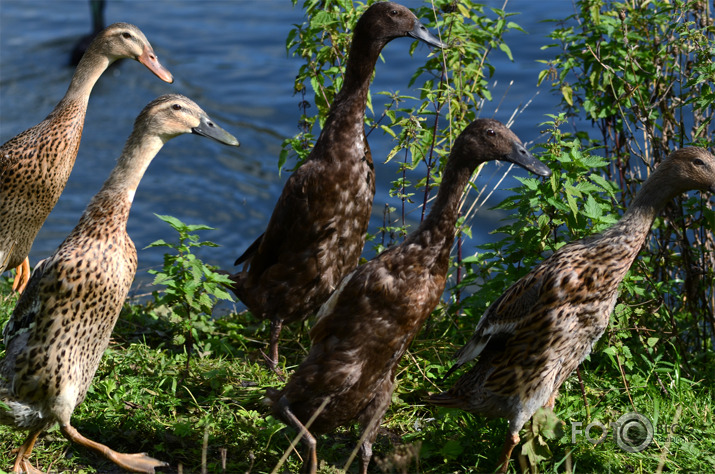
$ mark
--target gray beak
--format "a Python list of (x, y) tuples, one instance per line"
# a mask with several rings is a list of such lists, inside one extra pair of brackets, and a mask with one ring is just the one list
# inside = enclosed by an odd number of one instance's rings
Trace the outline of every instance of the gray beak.
[(238, 140), (233, 136), (220, 127), (216, 125), (206, 116), (201, 116), (200, 124), (192, 129), (193, 133), (213, 139), (221, 143), (232, 146), (239, 146)]
[(544, 164), (535, 158), (522, 144), (513, 141), (513, 147), (511, 152), (505, 158), (505, 160), (516, 164), (537, 175), (547, 177), (552, 174), (551, 170)]
[(415, 18), (415, 26), (411, 31), (407, 33), (409, 36), (422, 41), (433, 47), (440, 48), (445, 48), (448, 46), (442, 42), (435, 36), (423, 25)]

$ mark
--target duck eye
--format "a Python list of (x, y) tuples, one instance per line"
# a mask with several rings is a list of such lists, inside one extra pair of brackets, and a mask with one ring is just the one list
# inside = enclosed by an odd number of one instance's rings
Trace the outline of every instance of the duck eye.
[(390, 14), (393, 15), (393, 16), (398, 14), (398, 11), (393, 9), (394, 10), (391, 10)]
[(693, 163), (698, 166), (704, 166), (704, 162), (701, 159), (697, 158), (693, 160)]
[(131, 34), (127, 32), (123, 32), (122, 35), (122, 37), (126, 39), (130, 39), (132, 36)]
[(487, 129), (486, 134), (487, 132), (487, 135), (491, 136), (495, 136), (496, 134), (494, 130), (492, 129)]
[(182, 109), (181, 105), (177, 104), (173, 104), (172, 107), (172, 109), (177, 111)]

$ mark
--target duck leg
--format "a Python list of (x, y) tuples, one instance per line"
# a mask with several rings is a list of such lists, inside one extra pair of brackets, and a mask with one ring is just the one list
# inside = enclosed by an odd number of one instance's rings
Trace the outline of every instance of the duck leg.
[(271, 322), (270, 343), (269, 352), (269, 358), (267, 361), (269, 368), (279, 375), (282, 375), (278, 367), (279, 347), (278, 349), (279, 338), (282, 328), (282, 319), (272, 319)]
[(32, 452), (35, 443), (42, 430), (38, 430), (31, 433), (22, 445), (17, 449), (17, 456), (13, 468), (13, 472), (17, 473), (38, 474), (42, 474), (42, 471), (38, 470), (29, 462), (29, 458)]
[[(394, 380), (388, 378), (375, 391), (375, 397), (363, 411), (359, 418), (359, 422), (364, 429), (359, 450), (359, 472), (362, 474), (367, 474), (368, 470), (368, 466), (372, 457), (372, 447), (377, 437), (382, 419), (390, 405), (392, 394), (394, 390)], [(348, 465), (344, 469), (347, 472)]]
[(284, 421), (298, 431), (301, 435), (301, 443), (303, 443), (306, 449), (306, 452), (301, 470), (301, 472), (311, 474), (316, 474), (317, 470), (317, 443), (315, 438), (302, 423), (292, 412), (289, 406), (288, 401), (285, 396), (281, 396), (278, 402), (279, 409)]
[(16, 275), (12, 286), (12, 290), (22, 294), (28, 283), (30, 278), (30, 274), (29, 257), (26, 257), (20, 265), (16, 269)]
[(520, 441), (520, 436), (519, 438), (518, 432), (512, 432), (510, 431), (507, 435), (503, 450), (498, 462), (497, 468), (499, 473), (506, 473), (508, 468), (508, 464), (514, 447), (517, 446)]
[(87, 438), (82, 435), (73, 427), (68, 423), (60, 425), (62, 432), (66, 438), (76, 443), (91, 449), (101, 454), (119, 466), (129, 471), (136, 472), (153, 474), (155, 468), (168, 466), (168, 463), (163, 462), (150, 457), (145, 453), (135, 453), (133, 454), (119, 453), (102, 444), (98, 443)]

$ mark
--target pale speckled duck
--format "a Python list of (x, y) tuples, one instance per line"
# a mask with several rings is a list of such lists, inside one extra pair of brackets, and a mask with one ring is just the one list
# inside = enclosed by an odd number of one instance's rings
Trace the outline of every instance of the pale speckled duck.
[(289, 177), (274, 209), (266, 230), (234, 264), (245, 263), (243, 270), (232, 275), (234, 293), (258, 317), (271, 320), (269, 364), (274, 369), (278, 361), (278, 340), (283, 323), (303, 320), (313, 314), (336, 287), (341, 278), (357, 265), (365, 240), (375, 192), (375, 180), (372, 156), (364, 132), (364, 116), (369, 87), (377, 59), (383, 47), (394, 38), (409, 36), (436, 47), (445, 46), (423, 26), (408, 8), (389, 2), (381, 2), (368, 8), (356, 24), (346, 66), (343, 86), (336, 95), (320, 135), (306, 162)]
[(486, 416), (509, 419), (509, 431), (498, 466), (505, 473), (513, 448), (520, 442), (519, 431), (540, 407), (553, 408), (558, 391), (564, 381), (589, 353), (606, 328), (617, 299), (619, 285), (645, 242), (653, 221), (662, 208), (677, 195), (689, 190), (715, 191), (715, 157), (703, 148), (687, 147), (674, 152), (655, 169), (636, 195), (630, 207), (616, 224), (602, 233), (565, 245), (510, 287), (486, 311), (480, 320), (471, 339), (455, 356), (456, 364), (450, 371), (478, 357), (474, 366), (459, 378), (448, 391), (431, 396), (429, 401), (436, 405), (459, 408)]
[(93, 197), (75, 228), (52, 255), (38, 264), (4, 331), (6, 357), (0, 363), (0, 399), (10, 410), (0, 410), (0, 423), (31, 432), (19, 450), (14, 466), (14, 471), (37, 472), (28, 459), (39, 434), (57, 422), (64, 437), (97, 452), (127, 470), (148, 473), (165, 464), (144, 454), (123, 454), (82, 436), (69, 422), (75, 406), (83, 401), (109, 339), (136, 272), (137, 258), (135, 247), (125, 229), (135, 191), (147, 167), (166, 141), (181, 134), (194, 133), (215, 139), (224, 144), (238, 146), (237, 140), (215, 124), (194, 102), (180, 95), (165, 95), (151, 102), (137, 118), (133, 130), (115, 167), (99, 192)]
[(65, 96), (42, 122), (12, 138), (0, 147), (0, 264), (0, 273), (15, 267), (17, 271), (14, 288), (22, 292), (30, 277), (28, 255), (34, 239), (62, 193), (74, 165), (79, 148), (90, 94), (96, 82), (109, 65), (120, 58), (131, 58), (140, 62), (161, 79), (170, 83), (174, 81), (170, 72), (161, 65), (145, 35), (135, 26), (125, 23), (114, 23), (98, 34), (90, 46), (77, 67)]
[[(438, 303), (445, 288), (450, 253), (456, 232), (459, 202), (466, 184), (476, 167), (485, 161), (500, 160), (512, 162), (542, 176), (551, 175), (550, 170), (527, 151), (513, 132), (495, 119), (478, 119), (468, 126), (456, 140), (446, 166), (435, 202), (429, 214), (420, 227), (400, 244), (387, 250), (371, 261), (360, 266), (342, 280), (338, 288), (321, 308), (310, 334), (312, 345), (309, 354), (292, 375), (284, 389), (279, 392), (271, 389), (267, 395), (275, 415), (304, 434), (302, 440), (307, 449), (303, 471), (315, 473), (317, 464), (315, 435), (329, 432), (342, 425), (357, 421), (363, 429), (363, 441), (360, 447), (360, 472), (365, 473), (372, 454), (372, 447), (383, 416), (389, 406), (395, 382), (396, 368), (402, 356), (428, 316)], [(312, 416), (317, 416), (307, 431), (304, 425)]]

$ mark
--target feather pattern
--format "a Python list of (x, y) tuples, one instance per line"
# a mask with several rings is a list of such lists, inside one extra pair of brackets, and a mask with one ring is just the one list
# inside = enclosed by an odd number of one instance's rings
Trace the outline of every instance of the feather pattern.
[(437, 405), (455, 407), (487, 416), (506, 417), (510, 422), (510, 435), (499, 463), (505, 471), (513, 447), (519, 442), (518, 433), (526, 421), (542, 406), (552, 407), (560, 386), (585, 358), (605, 330), (617, 300), (619, 286), (644, 243), (656, 214), (676, 195), (694, 189), (715, 192), (715, 157), (703, 148), (687, 147), (674, 152), (654, 170), (635, 197), (629, 209), (617, 223), (602, 233), (565, 245), (510, 287), (485, 311), (468, 343), (455, 354), (456, 363), (451, 371), (476, 358), (476, 364), (458, 379), (448, 391), (431, 396), (430, 402)]
[(126, 230), (133, 195), (148, 165), (167, 140), (182, 133), (198, 133), (232, 145), (238, 145), (236, 139), (212, 123), (197, 105), (183, 96), (167, 95), (154, 100), (140, 114), (119, 160), (103, 187), (91, 200), (76, 226), (53, 254), (38, 265), (3, 331), (6, 348), (5, 358), (0, 361), (0, 400), (10, 408), (0, 410), (0, 422), (32, 432), (18, 452), (14, 468), (16, 472), (32, 469), (27, 457), (40, 433), (57, 422), (67, 438), (99, 452), (125, 469), (137, 472), (154, 472), (154, 468), (166, 464), (142, 454), (132, 455), (117, 453), (106, 447), (83, 437), (70, 425), (70, 418), (76, 406), (82, 402), (94, 376), (136, 272), (137, 264), (136, 249)]

